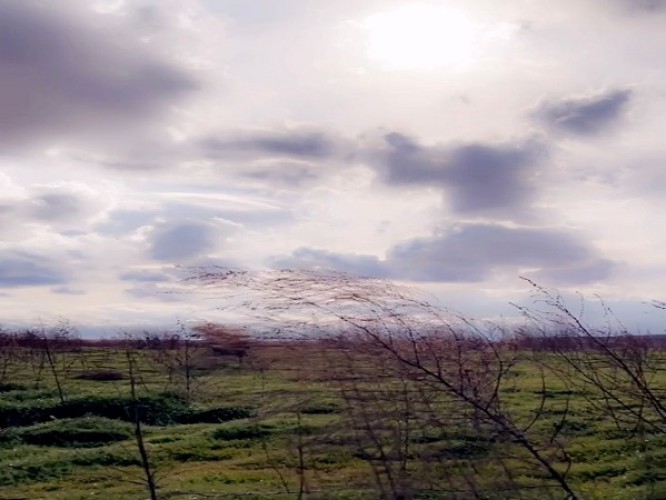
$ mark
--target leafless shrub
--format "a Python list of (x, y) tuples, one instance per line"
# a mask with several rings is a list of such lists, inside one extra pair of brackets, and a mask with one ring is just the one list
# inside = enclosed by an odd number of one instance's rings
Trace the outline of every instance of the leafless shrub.
[(16, 335), (11, 331), (0, 328), (0, 384), (5, 383), (10, 369), (17, 360), (17, 356)]
[(195, 389), (201, 389), (198, 379), (198, 370), (207, 366), (205, 362), (204, 349), (199, 335), (180, 321), (174, 330), (145, 330), (127, 335), (124, 341), (126, 349), (130, 349), (145, 362), (164, 373), (166, 377), (164, 381), (164, 390), (175, 390), (181, 392), (189, 402), (194, 397)]
[(132, 409), (134, 424), (134, 436), (137, 447), (144, 476), (142, 481), (148, 491), (151, 500), (157, 500), (157, 491), (156, 474), (145, 443), (142, 423), (141, 418), (141, 405), (137, 394), (138, 374), (137, 364), (133, 351), (129, 349), (125, 352), (128, 369), (128, 376), (130, 384), (130, 393), (132, 401)]
[(56, 387), (60, 401), (64, 403), (65, 399), (64, 382), (77, 362), (82, 363), (83, 358), (80, 354), (81, 350), (81, 344), (78, 331), (66, 321), (50, 328), (28, 329), (21, 330), (13, 335), (13, 346), (18, 348), (13, 355), (21, 357), (26, 364), (31, 367), (35, 375), (35, 386), (39, 385), (43, 378), (45, 370), (49, 373)]
[[(545, 486), (558, 488), (568, 498), (577, 498), (567, 479), (570, 460), (555, 435), (545, 436), (530, 431), (546, 403), (546, 390), (535, 406), (533, 419), (526, 421), (516, 416), (504, 405), (502, 388), (517, 360), (516, 343), (504, 339), (504, 331), (496, 327), (483, 330), (471, 321), (449, 314), (404, 288), (383, 280), (364, 279), (340, 273), (307, 271), (237, 272), (224, 269), (196, 270), (194, 277), (207, 290), (244, 294), (249, 298), (235, 307), (244, 307), (260, 318), (270, 319), (273, 331), (289, 338), (318, 338), (327, 349), (317, 354), (317, 362), (327, 361), (324, 380), (337, 389), (346, 404), (345, 413), (359, 456), (368, 462), (374, 474), (377, 491), (381, 498), (411, 498), (418, 491), (427, 490), (481, 497), (484, 491), (508, 490), (518, 492), (524, 487), (519, 478), (527, 469), (532, 476), (541, 477)], [(469, 452), (476, 446), (480, 457), (470, 457)], [(461, 436), (469, 437), (463, 444), (454, 442)], [(494, 472), (498, 466), (505, 472), (499, 477)]]
[(559, 376), (567, 385), (585, 395), (590, 406), (599, 414), (605, 416), (615, 423), (617, 429), (628, 433), (646, 430), (662, 433), (666, 431), (666, 404), (664, 389), (659, 386), (656, 379), (658, 373), (666, 368), (662, 346), (647, 337), (631, 334), (615, 316), (609, 307), (599, 298), (599, 305), (604, 312), (605, 324), (602, 328), (587, 325), (583, 318), (585, 302), (581, 302), (581, 311), (575, 311), (568, 305), (560, 294), (548, 290), (527, 279), (533, 288), (534, 296), (534, 307), (519, 307), (529, 322), (523, 336), (527, 341), (545, 348), (550, 355), (540, 357), (541, 362), (553, 373)]

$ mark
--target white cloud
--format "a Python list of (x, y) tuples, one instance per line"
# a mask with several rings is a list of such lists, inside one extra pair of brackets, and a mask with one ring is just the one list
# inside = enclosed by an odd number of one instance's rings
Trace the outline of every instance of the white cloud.
[[(545, 283), (603, 293), (619, 303), (659, 297), (666, 267), (658, 215), (664, 210), (663, 141), (666, 70), (662, 63), (664, 6), (658, 1), (562, 1), (554, 10), (546, 0), (493, 2), (456, 0), (449, 4), (477, 29), (473, 60), (461, 67), (387, 68), (367, 57), (362, 20), (405, 3), (370, 0), (315, 2), (292, 0), (258, 7), (242, 1), (152, 0), (100, 2), (73, 0), (52, 3), (28, 0), (0, 5), (0, 41), (0, 112), (2, 116), (0, 147), (0, 275), (10, 308), (45, 315), (58, 311), (86, 321), (151, 321), (172, 316), (162, 291), (176, 285), (171, 264), (224, 263), (258, 268), (282, 256), (284, 263), (340, 267), (397, 278), (427, 280), (440, 297), (479, 311), (478, 301), (488, 300), (487, 316), (497, 314), (502, 297), (517, 298), (525, 289), (515, 274), (529, 272)], [(176, 302), (184, 312), (202, 308), (195, 298)], [(475, 285), (448, 283), (456, 276)]]

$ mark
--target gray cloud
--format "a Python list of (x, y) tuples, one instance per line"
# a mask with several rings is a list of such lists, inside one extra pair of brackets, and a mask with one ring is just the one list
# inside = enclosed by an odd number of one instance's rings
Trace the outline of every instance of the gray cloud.
[(0, 191), (0, 231), (5, 238), (22, 239), (27, 236), (25, 225), (35, 223), (43, 224), (60, 233), (84, 231), (94, 221), (101, 219), (112, 204), (111, 197), (82, 183), (74, 182), (60, 182), (53, 184), (22, 187), (15, 184), (8, 180)]
[(197, 87), (192, 78), (148, 51), (137, 35), (121, 25), (114, 25), (115, 19), (64, 3), (54, 4), (32, 0), (0, 3), (0, 70), (3, 76), (0, 86), (0, 133), (5, 144), (57, 137), (84, 136), (117, 129), (119, 123), (129, 128), (160, 111), (175, 98)]
[(571, 284), (596, 282), (608, 278), (616, 266), (613, 262), (603, 259), (581, 239), (574, 235), (558, 230), (522, 228), (515, 228), (486, 224), (471, 224), (461, 226), (444, 235), (407, 241), (395, 246), (389, 251), (385, 260), (366, 255), (337, 254), (315, 249), (298, 249), (289, 258), (275, 259), (271, 262), (274, 267), (335, 269), (365, 276), (425, 282), (479, 282), (490, 278), (494, 271), (508, 269), (518, 273), (528, 269), (535, 277), (553, 282)]
[(249, 179), (254, 179), (287, 188), (299, 188), (317, 181), (322, 175), (322, 170), (321, 166), (303, 162), (292, 161), (271, 162), (270, 164), (262, 164), (250, 167), (243, 170), (242, 175)]
[(666, 8), (666, 1), (662, 0), (631, 0), (631, 2), (625, 2), (634, 4), (636, 8), (645, 10), (650, 11), (660, 10)]
[(51, 292), (62, 295), (86, 295), (86, 294), (85, 290), (72, 288), (70, 287), (64, 286), (60, 286), (62, 287), (58, 287), (51, 289)]
[(98, 192), (85, 185), (73, 183), (68, 183), (32, 188), (29, 194), (30, 199), (26, 200), (22, 209), (33, 219), (56, 225), (72, 225), (81, 227), (89, 220), (98, 216), (108, 208), (109, 202)]
[(350, 158), (354, 157), (358, 146), (351, 140), (323, 130), (304, 127), (299, 128), (252, 131), (232, 131), (215, 136), (204, 137), (198, 141), (198, 153), (206, 159), (215, 161), (219, 168), (224, 168), (225, 173), (230, 173), (245, 181), (279, 187), (283, 189), (297, 189), (316, 183), (342, 167), (348, 166)]
[(216, 247), (217, 239), (216, 229), (212, 225), (205, 223), (186, 221), (165, 223), (155, 228), (152, 238), (150, 249), (150, 254), (153, 259), (164, 261), (180, 261), (202, 256)]
[(20, 251), (5, 250), (0, 252), (0, 287), (5, 287), (9, 288), (65, 284), (67, 280), (63, 271), (55, 262), (47, 258)]
[(613, 275), (619, 265), (617, 263), (607, 259), (598, 259), (591, 261), (585, 261), (569, 266), (542, 270), (534, 274), (532, 277), (538, 281), (566, 283), (573, 284), (583, 284), (602, 281)]
[(271, 267), (275, 268), (290, 269), (316, 269), (337, 270), (347, 272), (361, 276), (382, 277), (388, 277), (387, 272), (386, 264), (378, 260), (375, 256), (351, 254), (338, 254), (324, 250), (308, 248), (300, 248), (295, 250), (291, 256), (272, 259), (270, 262)]
[(84, 205), (81, 203), (81, 199), (67, 193), (47, 193), (41, 195), (33, 201), (34, 205), (32, 212), (36, 218), (44, 220), (50, 220), (75, 217), (83, 215), (88, 215)]
[[(496, 268), (534, 268), (547, 271), (552, 278), (557, 278), (558, 272), (595, 265), (599, 262), (599, 257), (580, 238), (562, 231), (545, 229), (513, 228), (495, 225), (478, 224), (462, 226), (443, 236), (426, 239), (418, 239), (398, 245), (388, 255), (391, 271), (404, 278), (419, 281), (480, 281), (488, 278)], [(561, 280), (567, 282), (571, 275), (560, 274)], [(589, 281), (597, 281), (600, 277), (591, 275)]]
[(119, 278), (124, 281), (138, 282), (142, 283), (145, 282), (149, 283), (166, 282), (171, 281), (172, 277), (168, 274), (164, 272), (156, 270), (149, 270), (139, 270), (129, 271), (121, 274)]
[(481, 213), (496, 215), (523, 207), (534, 195), (533, 177), (535, 168), (546, 155), (545, 147), (533, 140), (515, 144), (509, 143), (494, 144), (472, 143), (454, 146), (423, 146), (413, 139), (400, 133), (393, 132), (384, 136), (384, 145), (381, 150), (371, 153), (371, 159), (389, 185), (407, 185), (438, 186), (445, 189), (453, 210), (465, 214)]
[(320, 130), (300, 129), (290, 129), (292, 130), (276, 131), (248, 132), (237, 134), (232, 137), (210, 137), (202, 140), (202, 147), (207, 154), (212, 157), (231, 157), (239, 155), (253, 157), (282, 157), (302, 159), (326, 159), (340, 155), (341, 141), (337, 138)]
[(300, 134), (277, 136), (260, 136), (246, 142), (239, 142), (237, 146), (239, 149), (248, 148), (272, 154), (298, 157), (315, 158), (324, 158), (330, 156), (334, 151), (333, 144), (323, 135), (319, 133)]
[(615, 3), (623, 7), (628, 10), (636, 11), (641, 12), (654, 12), (666, 10), (666, 0), (615, 0)]
[(577, 135), (592, 135), (606, 130), (617, 123), (623, 115), (632, 97), (632, 91), (624, 89), (625, 90), (614, 90), (586, 97), (570, 98), (557, 101), (547, 101), (539, 105), (533, 113), (534, 117), (552, 128)]

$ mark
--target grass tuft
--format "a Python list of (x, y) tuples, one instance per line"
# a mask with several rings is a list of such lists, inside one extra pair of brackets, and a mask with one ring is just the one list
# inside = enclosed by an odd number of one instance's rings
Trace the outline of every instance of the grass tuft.
[(59, 420), (38, 425), (23, 430), (19, 433), (21, 440), (27, 444), (43, 446), (50, 446), (80, 448), (85, 448), (103, 446), (110, 443), (126, 440), (132, 437), (132, 428), (131, 424), (101, 417), (89, 417), (91, 418)]

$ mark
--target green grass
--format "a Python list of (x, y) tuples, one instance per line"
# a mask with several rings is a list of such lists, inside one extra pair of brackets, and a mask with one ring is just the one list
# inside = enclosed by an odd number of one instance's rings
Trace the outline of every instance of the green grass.
[[(310, 498), (377, 498), (373, 473), (377, 449), (357, 441), (363, 430), (363, 416), (348, 411), (348, 402), (331, 382), (311, 374), (327, 365), (307, 354), (289, 358), (261, 370), (233, 361), (205, 361), (186, 392), (183, 374), (155, 361), (158, 353), (136, 352), (139, 368), (137, 385), (144, 435), (162, 498), (186, 499), (223, 498), (294, 498), (299, 484), (299, 464), (302, 460)], [(133, 429), (134, 409), (123, 351), (89, 349), (71, 354), (59, 373), (65, 400), (61, 402), (51, 373), (27, 362), (25, 351), (12, 366), (8, 376), (0, 385), (0, 499), (146, 499)], [(544, 393), (540, 373), (527, 358), (518, 365), (503, 388), (503, 401), (515, 421), (529, 422), (543, 397), (541, 416), (530, 430), (546, 440), (554, 432), (573, 460), (569, 478), (583, 498), (613, 500), (666, 497), (666, 435), (620, 429), (591, 409), (585, 392), (568, 388), (559, 380), (550, 376)], [(498, 487), (506, 476), (504, 465), (514, 471), (514, 481), (535, 489), (523, 491), (521, 498), (561, 498), (542, 488), (544, 475), (525, 463), (516, 442), (473, 425), (472, 414), (459, 415), (457, 405), (435, 393), (428, 409), (415, 398), (404, 422), (374, 414), (374, 431), (394, 472), (399, 470), (399, 457), (407, 457), (404, 474), (443, 479), (437, 484), (466, 490), (465, 476), (475, 470), (478, 488), (487, 488), (484, 498), (515, 498)], [(387, 411), (386, 415), (399, 415), (400, 384), (364, 381), (359, 394), (370, 396), (357, 408)], [(458, 498), (450, 492), (432, 491), (417, 498)], [(396, 449), (397, 436), (407, 436), (408, 451)], [(509, 456), (501, 467), (495, 458), (503, 454)], [(666, 374), (660, 371), (661, 382), (666, 382)]]

